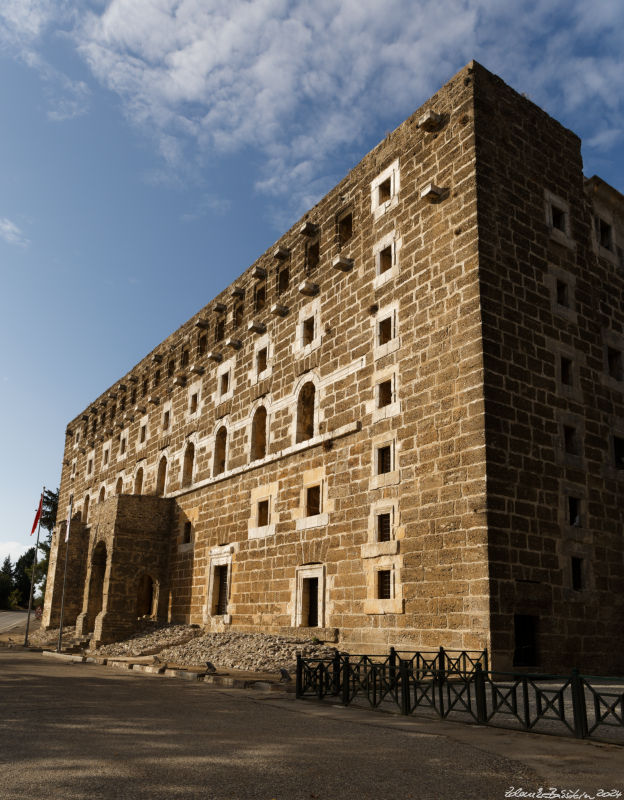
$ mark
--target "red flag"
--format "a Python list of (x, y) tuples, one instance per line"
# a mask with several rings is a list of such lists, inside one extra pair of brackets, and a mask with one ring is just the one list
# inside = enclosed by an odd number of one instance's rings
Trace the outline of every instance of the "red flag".
[(40, 519), (42, 510), (43, 493), (40, 499), (40, 501), (37, 512), (35, 517), (30, 535), (33, 535), (36, 529)]

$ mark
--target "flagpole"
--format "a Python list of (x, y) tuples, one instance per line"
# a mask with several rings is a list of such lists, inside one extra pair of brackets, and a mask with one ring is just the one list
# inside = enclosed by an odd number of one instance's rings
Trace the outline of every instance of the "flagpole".
[(66, 526), (66, 537), (65, 535), (66, 548), (62, 592), (60, 618), (59, 636), (57, 646), (57, 652), (61, 653), (62, 637), (63, 625), (64, 607), (68, 557), (70, 528), (73, 502), (73, 493), (70, 497), (70, 502)]
[[(29, 626), (32, 607), (33, 591), (34, 593), (35, 576), (37, 564), (37, 557), (39, 542), (41, 523), (41, 513), (38, 513), (39, 517), (37, 531), (37, 536), (35, 548), (34, 560), (32, 568), (30, 592), (29, 599), (26, 630), (25, 632), (24, 647), (28, 646)], [(45, 487), (43, 485), (40, 502), (40, 508), (42, 508), (43, 499), (45, 491)]]

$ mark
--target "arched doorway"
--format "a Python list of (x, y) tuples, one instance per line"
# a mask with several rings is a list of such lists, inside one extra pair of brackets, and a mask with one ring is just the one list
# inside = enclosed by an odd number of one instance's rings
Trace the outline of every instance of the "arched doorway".
[(151, 616), (154, 614), (155, 585), (151, 576), (147, 574), (143, 574), (138, 581), (137, 592), (137, 600), (136, 613), (138, 617)]
[(266, 440), (267, 414), (265, 406), (260, 406), (255, 412), (252, 423), (251, 442), (251, 461), (266, 457)]
[(89, 593), (87, 617), (87, 630), (89, 633), (93, 632), (97, 615), (102, 611), (103, 603), (104, 582), (106, 569), (107, 557), (106, 547), (104, 542), (99, 542), (94, 549), (91, 561), (91, 574), (89, 588)]

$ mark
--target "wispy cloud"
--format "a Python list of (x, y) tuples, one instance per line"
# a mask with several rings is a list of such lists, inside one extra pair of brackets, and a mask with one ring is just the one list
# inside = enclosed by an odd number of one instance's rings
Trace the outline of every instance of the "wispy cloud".
[[(164, 166), (151, 177), (163, 183), (209, 156), (254, 150), (263, 166), (255, 177), (257, 190), (279, 198), (289, 195), (291, 208), (315, 199), (333, 182), (332, 156), (352, 150), (356, 156), (380, 125), (393, 127), (466, 62), (475, 57), (556, 116), (574, 118), (582, 112), (583, 135), (601, 147), (609, 141), (600, 132), (624, 128), (624, 56), (621, 46), (624, 6), (619, 0), (598, 0), (590, 6), (585, 0), (530, 0), (520, 5), (490, 0), (358, 0), (180, 0), (93, 0), (86, 6), (70, 0), (5, 0), (3, 14), (13, 47), (21, 47), (31, 61), (37, 60), (37, 45), (46, 30), (62, 25), (98, 82), (118, 95), (128, 120), (154, 138)], [(89, 89), (73, 86), (76, 108), (81, 108)]]
[(26, 247), (29, 243), (29, 241), (19, 227), (13, 222), (7, 218), (0, 218), (0, 238), (9, 244), (22, 247)]
[(223, 215), (230, 209), (231, 203), (227, 198), (212, 194), (206, 193), (201, 198), (194, 210), (181, 215), (180, 219), (184, 222), (193, 222), (212, 214)]

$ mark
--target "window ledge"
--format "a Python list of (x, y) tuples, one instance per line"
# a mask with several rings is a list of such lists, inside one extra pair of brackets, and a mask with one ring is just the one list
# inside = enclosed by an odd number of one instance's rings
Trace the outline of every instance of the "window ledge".
[(178, 553), (183, 553), (190, 552), (192, 551), (194, 547), (194, 543), (193, 542), (189, 542), (187, 543), (179, 544), (177, 549)]
[(248, 527), (248, 539), (257, 539), (266, 538), (275, 534), (275, 523), (263, 526), (255, 527)]
[(400, 342), (398, 337), (395, 337), (383, 345), (379, 345), (374, 348), (374, 360), (378, 360), (398, 350), (400, 346)]
[(397, 554), (399, 550), (399, 543), (395, 539), (390, 541), (380, 542), (375, 542), (362, 545), (361, 552), (361, 558), (372, 558)]
[(364, 601), (364, 613), (372, 615), (399, 614), (404, 613), (402, 598), (395, 598), (391, 599), (372, 599)]
[(393, 417), (400, 413), (400, 401), (395, 401), (395, 402), (381, 408), (374, 409), (372, 413), (372, 423)]
[(328, 513), (322, 513), (320, 514), (296, 519), (296, 530), (305, 530), (320, 527), (328, 526)]
[(395, 264), (394, 266), (382, 273), (377, 275), (376, 276), (373, 281), (373, 289), (378, 289), (379, 288), (398, 276), (398, 264)]
[(571, 238), (563, 231), (557, 228), (550, 228), (549, 231), (550, 238), (557, 243), (562, 245), (572, 250), (576, 249), (576, 242)]
[(399, 470), (395, 470), (390, 472), (378, 475), (372, 476), (369, 482), (369, 489), (374, 489), (381, 488), (393, 485), (397, 485), (400, 481)]

